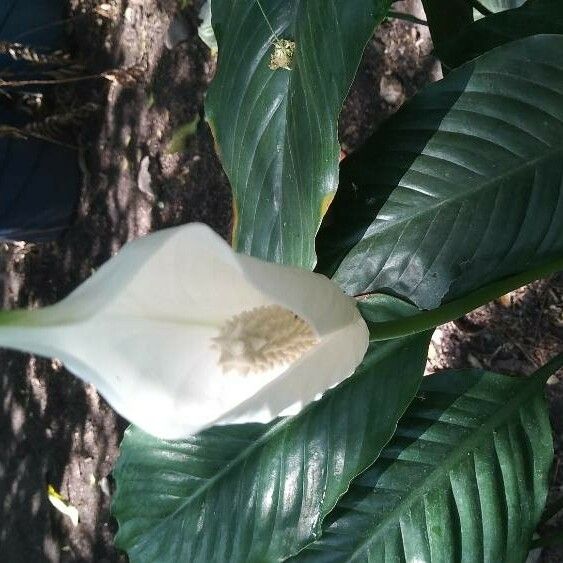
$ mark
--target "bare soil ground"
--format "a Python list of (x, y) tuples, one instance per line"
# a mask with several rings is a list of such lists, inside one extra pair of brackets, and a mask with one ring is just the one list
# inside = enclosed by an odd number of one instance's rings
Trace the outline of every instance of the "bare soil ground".
[[(197, 38), (197, 12), (201, 2), (195, 0), (179, 11), (174, 0), (113, 0), (106, 2), (109, 18), (93, 11), (101, 3), (95, 0), (70, 0), (69, 31), (89, 73), (120, 67), (132, 77), (129, 84), (100, 80), (72, 92), (79, 100), (99, 102), (103, 109), (82, 133), (80, 159), (85, 179), (74, 223), (60, 241), (39, 246), (7, 243), (0, 249), (2, 308), (33, 307), (50, 304), (65, 296), (129, 240), (156, 229), (192, 221), (205, 221), (227, 239), (230, 231), (231, 211), (229, 187), (213, 149), (213, 144), (202, 118), (204, 96), (215, 66), (207, 48)], [(105, 562), (126, 561), (111, 544), (116, 525), (110, 516), (111, 472), (125, 424), (92, 389), (72, 377), (58, 363), (2, 350), (0, 360), (0, 560), (12, 563)], [(518, 291), (436, 332), (429, 356), (428, 371), (449, 367), (480, 366), (500, 372), (527, 375), (563, 348), (563, 276), (555, 276)], [(385, 22), (370, 42), (341, 117), (340, 129), (343, 151), (351, 152), (389, 115), (424, 84), (440, 76), (426, 28), (395, 20)], [(551, 378), (548, 392), (557, 450), (551, 497), (563, 495), (563, 376)], [(76, 528), (49, 504), (46, 491), (50, 483), (79, 510), (80, 522)], [(185, 141), (177, 153), (169, 145), (182, 125), (199, 122)], [(419, 4), (413, 0), (395, 5), (421, 16)], [(543, 561), (563, 561), (563, 552), (544, 551)]]

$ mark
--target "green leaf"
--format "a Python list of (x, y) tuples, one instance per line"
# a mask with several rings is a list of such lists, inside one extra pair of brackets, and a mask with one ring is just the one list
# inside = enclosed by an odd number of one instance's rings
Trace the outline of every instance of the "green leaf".
[[(518, 8), (524, 4), (527, 0), (479, 0), (482, 6), (495, 13), (501, 12), (507, 10)], [(534, 2), (533, 0), (529, 0), (528, 3)]]
[(434, 45), (438, 45), (458, 32), (473, 21), (473, 10), (468, 0), (449, 0), (446, 8), (443, 0), (422, 0), (422, 2), (427, 19)]
[(383, 126), (358, 153), (346, 160), (341, 172), (341, 187), (333, 205), (333, 212), (318, 242), (320, 270), (331, 275), (350, 295), (385, 290), (425, 308), (434, 308), (502, 278), (530, 270), (563, 257), (563, 36), (536, 36), (505, 45), (452, 72), (445, 80), (427, 87)]
[(437, 48), (442, 63), (451, 68), (456, 67), (494, 48), (518, 39), (538, 34), (563, 34), (563, 2), (559, 0), (531, 0), (519, 8), (510, 10), (481, 19), (471, 25), (467, 26), (456, 35), (445, 39)]
[(512, 378), (482, 371), (445, 372), (426, 378), (417, 396), (401, 420), (395, 435), (374, 465), (357, 478), (325, 522), (321, 539), (309, 546), (294, 561), (346, 562), (351, 561), (466, 561), (517, 562), (525, 559), (533, 532), (540, 518), (547, 495), (549, 470), (553, 459), (553, 447), (547, 407), (543, 394), (544, 374), (529, 378)]
[(296, 417), (280, 419), (268, 425), (255, 424), (213, 428), (185, 441), (171, 442), (153, 438), (132, 427), (126, 433), (114, 473), (117, 489), (113, 502), (113, 511), (120, 525), (115, 544), (128, 552), (131, 562), (217, 562), (278, 561), (297, 552), (319, 535), (322, 521), (348, 487), (352, 479), (372, 463), (393, 433), (397, 422), (418, 389), (425, 364), (429, 334), (372, 346), (356, 374)]
[(296, 46), (291, 70), (269, 68), (270, 57), (273, 51), (272, 34), (256, 2), (245, 0), (212, 0), (213, 23), (219, 46), (218, 69), (206, 99), (206, 115), (215, 137), (217, 150), (232, 186), (234, 214), (233, 245), (239, 251), (272, 261), (311, 268), (315, 265), (314, 239), (322, 218), (331, 202), (338, 184), (339, 145), (337, 135), (337, 119), (345, 97), (352, 82), (364, 48), (375, 27), (385, 16), (391, 0), (307, 0), (262, 0), (262, 5), (278, 37), (294, 41)]
[(546, 547), (556, 547), (563, 546), (563, 531), (557, 531), (557, 532), (546, 535), (535, 539), (531, 542), (530, 547), (531, 550)]
[[(500, 297), (539, 278), (545, 277), (554, 271), (563, 271), (563, 258), (543, 264), (520, 274), (502, 279), (484, 286), (461, 297), (428, 311), (423, 311), (410, 309), (399, 317), (390, 315), (386, 317), (381, 316), (368, 322), (371, 342), (380, 341), (411, 335), (426, 331), (461, 317), (482, 305)], [(377, 297), (384, 298), (388, 307), (390, 297), (382, 294), (377, 294), (369, 299), (372, 303)], [(394, 304), (393, 312), (397, 310), (397, 304)]]

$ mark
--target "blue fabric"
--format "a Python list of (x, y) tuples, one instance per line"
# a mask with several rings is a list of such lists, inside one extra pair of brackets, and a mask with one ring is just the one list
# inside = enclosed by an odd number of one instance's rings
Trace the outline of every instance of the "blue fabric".
[[(0, 239), (23, 240), (38, 242), (55, 239), (69, 225), (78, 199), (80, 176), (75, 151), (47, 142), (36, 140), (25, 141), (12, 139), (0, 138)], [(0, 40), (15, 41), (41, 48), (64, 48), (66, 44), (63, 25), (43, 27), (65, 18), (65, 0), (0, 0)], [(23, 117), (0, 105), (0, 124), (21, 125)], [(16, 69), (16, 65), (6, 57), (0, 57), (0, 69)], [(30, 33), (25, 33), (36, 28), (43, 28)]]
[[(3, 40), (18, 41), (39, 47), (60, 48), (65, 45), (64, 30), (64, 25), (44, 27), (61, 20), (66, 16), (65, 0), (2, 0), (0, 7), (0, 33)], [(28, 32), (39, 27), (43, 28), (28, 34)], [(22, 33), (26, 33), (24, 37), (19, 37)]]

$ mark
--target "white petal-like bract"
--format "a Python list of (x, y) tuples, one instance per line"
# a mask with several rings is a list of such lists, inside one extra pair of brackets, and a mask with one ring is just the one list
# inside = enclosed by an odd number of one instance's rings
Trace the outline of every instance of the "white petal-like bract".
[(0, 325), (0, 345), (60, 359), (73, 374), (94, 385), (120, 414), (144, 430), (161, 438), (182, 438), (215, 424), (269, 421), (281, 414), (293, 414), (353, 373), (367, 350), (368, 332), (354, 301), (325, 277), (303, 269), (272, 264), (234, 252), (227, 243), (205, 225), (193, 224), (164, 230), (130, 243), (59, 304), (39, 310), (8, 312)]
[(212, 27), (212, 21), (211, 0), (207, 0), (202, 6), (199, 13), (199, 18), (201, 22), (198, 28), (198, 34), (200, 38), (209, 48), (213, 53), (217, 53), (218, 47), (214, 31)]

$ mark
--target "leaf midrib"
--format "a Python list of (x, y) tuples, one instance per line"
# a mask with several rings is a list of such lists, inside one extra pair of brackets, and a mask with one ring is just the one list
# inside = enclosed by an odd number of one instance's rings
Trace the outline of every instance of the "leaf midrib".
[[(293, 88), (294, 76), (295, 70), (290, 70), (278, 69), (271, 72), (289, 72), (287, 86), (283, 94), (284, 103), (283, 114), (283, 128), (281, 132), (282, 136), (282, 148), (278, 157), (279, 167), (283, 178), (287, 163), (287, 152), (291, 153), (290, 133), (291, 125), (288, 120), (288, 116), (291, 100), (290, 94)], [(281, 199), (279, 214), (278, 212), (276, 222), (279, 234), (280, 254), (284, 256), (284, 239), (281, 235), (283, 232), (283, 223), (285, 207)], [(295, 0), (293, 11), (293, 25), (295, 25), (301, 4), (301, 0)], [(282, 36), (286, 32), (290, 25), (276, 30), (277, 36)], [(296, 51), (296, 62), (299, 60), (302, 50), (298, 48)], [(304, 248), (301, 246), (301, 258), (300, 262), (302, 262)], [(295, 180), (295, 185), (297, 189), (298, 196), (299, 192), (296, 175)], [(244, 208), (244, 197), (241, 203)], [(249, 243), (253, 244), (253, 236)], [(274, 186), (270, 186), (273, 192)], [(297, 64), (295, 68), (300, 68)]]
[[(217, 473), (206, 481), (206, 483), (199, 488), (182, 502), (176, 509), (164, 518), (151, 530), (151, 534), (155, 533), (170, 520), (174, 519), (179, 513), (183, 511), (199, 497), (203, 495), (207, 490), (211, 488), (226, 475), (252, 455), (257, 450), (258, 450), (273, 437), (282, 432), (288, 427), (298, 423), (303, 417), (308, 415), (309, 411), (319, 406), (321, 402), (313, 402), (298, 415), (284, 418), (276, 423), (256, 440), (250, 444), (228, 463)], [(395, 348), (400, 348), (403, 343), (402, 339), (390, 343), (384, 350), (386, 356), (391, 354)], [(381, 355), (374, 351), (373, 357), (370, 359), (369, 363), (377, 362)], [(356, 373), (351, 376), (345, 381), (350, 382), (351, 378), (359, 376), (361, 373)]]
[[(466, 192), (461, 192), (452, 198), (444, 199), (435, 204), (429, 206), (417, 213), (404, 217), (392, 222), (388, 221), (381, 221), (381, 224), (388, 227), (378, 230), (369, 236), (359, 241), (355, 246), (355, 248), (369, 240), (385, 233), (386, 231), (391, 230), (397, 225), (410, 222), (415, 219), (431, 213), (433, 214), (441, 208), (478, 195), (496, 184), (500, 184), (525, 171), (529, 168), (532, 170), (543, 161), (548, 160), (560, 153), (563, 155), (563, 143), (551, 149), (547, 152), (531, 160), (526, 162), (504, 174), (496, 177), (475, 187), (469, 194)], [(397, 185), (406, 191), (411, 191), (410, 187)], [(411, 169), (408, 169), (405, 174)], [(454, 184), (459, 187), (459, 184)]]
[[(352, 551), (347, 560), (351, 562), (367, 548), (386, 527), (396, 522), (399, 516), (427, 493), (435, 488), (438, 483), (447, 476), (450, 470), (462, 461), (467, 455), (478, 448), (485, 440), (489, 439), (494, 429), (507, 423), (510, 418), (527, 402), (537, 398), (538, 392), (543, 388), (544, 380), (538, 377), (531, 376), (529, 381), (520, 385), (521, 389), (513, 396), (511, 400), (490, 416), (483, 425), (463, 439), (459, 445), (454, 448), (442, 464), (436, 466), (420, 483), (413, 491), (378, 523), (373, 533), (356, 548)], [(395, 464), (402, 461), (395, 458)], [(515, 386), (520, 384), (515, 380)], [(438, 422), (437, 418), (434, 422)]]

